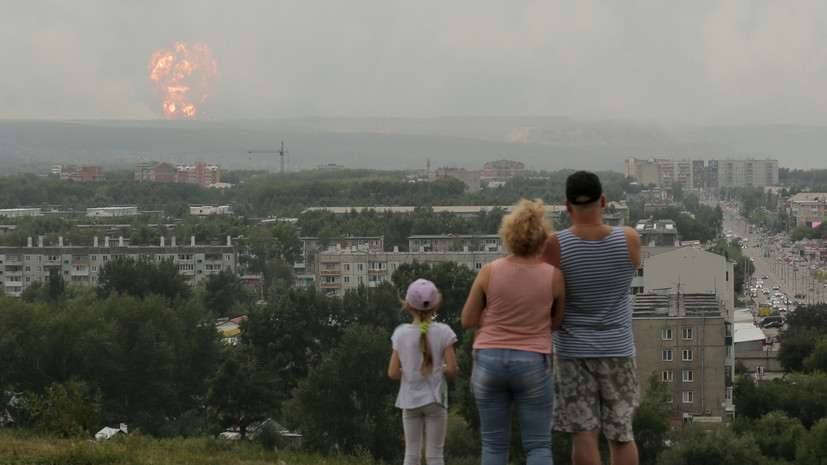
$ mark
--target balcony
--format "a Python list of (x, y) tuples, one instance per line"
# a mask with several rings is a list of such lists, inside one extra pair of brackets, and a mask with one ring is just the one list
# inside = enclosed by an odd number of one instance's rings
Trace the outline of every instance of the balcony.
[(385, 269), (369, 269), (368, 272), (369, 275), (385, 275), (387, 274), (387, 270)]
[(320, 282), (320, 287), (324, 289), (339, 288), (341, 287), (340, 283), (336, 282), (322, 282), (321, 284)]
[(340, 275), (340, 271), (338, 270), (320, 270), (320, 275), (325, 276), (336, 276)]

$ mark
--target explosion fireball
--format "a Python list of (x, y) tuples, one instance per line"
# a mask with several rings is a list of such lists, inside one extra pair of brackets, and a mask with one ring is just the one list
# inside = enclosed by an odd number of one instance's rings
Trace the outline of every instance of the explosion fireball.
[(217, 63), (213, 57), (211, 49), (206, 45), (198, 43), (192, 43), (188, 44), (176, 42), (173, 50), (162, 49), (155, 52), (151, 57), (148, 64), (149, 75), (153, 88), (153, 93), (158, 97), (161, 104), (164, 116), (168, 119), (177, 119), (194, 118), (205, 111), (201, 108), (211, 97), (211, 88), (220, 78)]

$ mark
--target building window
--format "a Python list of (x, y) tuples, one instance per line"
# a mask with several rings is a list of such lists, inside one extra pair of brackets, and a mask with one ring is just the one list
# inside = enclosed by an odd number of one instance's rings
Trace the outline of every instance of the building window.
[(662, 361), (672, 361), (673, 359), (672, 350), (670, 349), (664, 349), (666, 350), (662, 350)]
[(349, 283), (350, 281), (349, 276), (344, 276), (343, 278), (343, 282), (345, 283)]
[(672, 328), (663, 328), (662, 331), (662, 340), (672, 340), (673, 338), (673, 332)]
[(685, 340), (692, 340), (694, 335), (694, 333), (693, 328), (682, 328), (682, 339)]
[(363, 271), (363, 265), (364, 264), (361, 263), (357, 264), (357, 271)]
[(363, 283), (363, 278), (362, 276), (358, 276), (357, 279), (357, 283)]
[(693, 350), (691, 349), (683, 349), (682, 352), (682, 360), (685, 361), (692, 361), (693, 359)]
[(671, 370), (666, 370), (662, 371), (662, 381), (665, 382), (672, 382), (673, 380), (673, 371)]
[(693, 403), (694, 401), (694, 395), (693, 391), (683, 391), (682, 394), (682, 399), (683, 403)]
[(694, 374), (693, 370), (683, 370), (682, 373), (682, 381), (685, 382), (693, 382), (694, 380)]
[(344, 267), (344, 271), (350, 271), (350, 264), (345, 264), (343, 265)]

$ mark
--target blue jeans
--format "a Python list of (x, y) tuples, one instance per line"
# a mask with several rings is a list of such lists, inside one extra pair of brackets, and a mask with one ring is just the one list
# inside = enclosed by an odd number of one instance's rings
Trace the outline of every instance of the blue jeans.
[(479, 412), (482, 434), (482, 465), (506, 465), (511, 432), (511, 405), (515, 407), (520, 427), (527, 465), (552, 464), (551, 439), (553, 396), (553, 377), (551, 373), (549, 355), (508, 349), (481, 349), (476, 352), (472, 380), (473, 391)]

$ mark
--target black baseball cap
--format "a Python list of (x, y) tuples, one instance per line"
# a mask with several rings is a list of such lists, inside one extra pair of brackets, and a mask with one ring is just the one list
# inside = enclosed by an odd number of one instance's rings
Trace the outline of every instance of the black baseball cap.
[(581, 170), (572, 174), (567, 178), (566, 185), (566, 198), (572, 205), (583, 205), (590, 204), (600, 199), (602, 195), (602, 187), (598, 176), (593, 173)]

